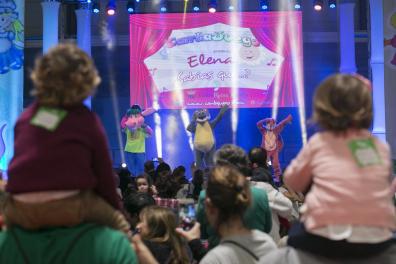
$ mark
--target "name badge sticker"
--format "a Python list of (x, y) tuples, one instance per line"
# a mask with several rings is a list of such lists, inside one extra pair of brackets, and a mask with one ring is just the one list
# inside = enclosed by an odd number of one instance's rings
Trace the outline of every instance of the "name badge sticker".
[(66, 117), (67, 113), (67, 111), (60, 109), (56, 108), (44, 107), (40, 107), (36, 113), (31, 120), (31, 124), (35, 126), (43, 128), (52, 132), (56, 130), (60, 124), (62, 120)]
[(369, 139), (365, 139), (353, 140), (348, 143), (348, 145), (357, 163), (360, 167), (364, 167), (382, 164), (382, 160), (372, 139), (371, 138)]

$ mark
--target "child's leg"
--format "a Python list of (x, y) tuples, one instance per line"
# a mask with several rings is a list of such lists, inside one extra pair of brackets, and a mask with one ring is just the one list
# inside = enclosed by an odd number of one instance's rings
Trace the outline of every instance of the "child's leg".
[(42, 203), (30, 203), (20, 202), (14, 199), (9, 194), (4, 205), (4, 212), (5, 222), (7, 226), (17, 225), (27, 229), (38, 229), (46, 227), (69, 226), (73, 226), (82, 223), (81, 210), (81, 202), (77, 195), (63, 199), (60, 199)]

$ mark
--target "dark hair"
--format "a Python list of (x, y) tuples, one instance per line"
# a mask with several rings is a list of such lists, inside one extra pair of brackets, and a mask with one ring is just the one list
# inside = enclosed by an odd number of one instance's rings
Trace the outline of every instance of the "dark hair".
[(125, 194), (128, 188), (132, 183), (131, 179), (131, 175), (128, 169), (124, 168), (120, 168), (117, 173), (119, 178), (119, 188), (120, 188), (123, 195)]
[(193, 190), (192, 191), (192, 196), (194, 200), (198, 200), (199, 195), (203, 188), (204, 180), (204, 173), (201, 169), (197, 169), (193, 174), (192, 183), (194, 186)]
[(245, 176), (249, 176), (250, 174), (249, 164), (249, 160), (244, 150), (241, 148), (235, 145), (231, 144), (226, 144), (221, 147), (221, 148), (217, 150), (215, 154), (214, 159), (216, 165), (230, 165), (235, 167)]
[(135, 216), (139, 214), (141, 210), (147, 206), (154, 205), (155, 205), (155, 201), (153, 197), (147, 193), (133, 193), (129, 195), (124, 199), (124, 203), (123, 203), (126, 210), (131, 216)]
[(267, 161), (267, 153), (263, 148), (259, 147), (253, 147), (249, 152), (248, 156), (251, 163), (254, 164), (254, 163), (258, 165), (258, 167), (268, 168)]
[(335, 132), (343, 132), (350, 128), (361, 129), (368, 129), (371, 125), (373, 117), (373, 110), (371, 90), (371, 86), (369, 81), (363, 77), (358, 75), (340, 74), (335, 74), (323, 81), (316, 90), (313, 101), (314, 114), (313, 115), (313, 121), (317, 123), (323, 129)]
[(207, 196), (211, 202), (219, 211), (219, 217), (216, 221), (215, 228), (218, 228), (220, 224), (227, 222), (232, 217), (238, 216), (242, 217), (244, 213), (251, 203), (251, 194), (248, 182), (242, 174), (232, 166), (217, 166), (210, 172), (209, 177), (207, 191)]
[(145, 162), (144, 165), (144, 170), (147, 174), (148, 173), (155, 170), (155, 166), (153, 161), (151, 160), (149, 160)]
[(141, 113), (142, 111), (141, 107), (138, 105), (133, 105), (127, 110), (126, 115), (127, 116), (137, 115)]
[(147, 173), (143, 173), (139, 174), (136, 178), (135, 176), (135, 182), (137, 186), (137, 183), (138, 179), (144, 179), (146, 180), (149, 187), (151, 187), (153, 183), (152, 182), (151, 178), (150, 177)]
[(164, 171), (170, 171), (170, 172), (172, 171), (170, 166), (168, 165), (170, 164), (168, 164), (164, 162), (165, 163), (161, 163), (157, 166), (156, 171), (157, 174)]

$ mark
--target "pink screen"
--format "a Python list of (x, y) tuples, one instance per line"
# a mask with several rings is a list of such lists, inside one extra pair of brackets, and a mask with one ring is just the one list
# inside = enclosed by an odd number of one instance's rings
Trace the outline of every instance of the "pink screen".
[(297, 107), (297, 82), (302, 82), (302, 70), (301, 12), (289, 12), (259, 12), (227, 13), (149, 14), (130, 15), (130, 86), (131, 104), (138, 104), (144, 107), (150, 107), (158, 103), (161, 108), (175, 109), (186, 108), (216, 108), (223, 104), (232, 103), (234, 107), (252, 108), (257, 107), (272, 107), (275, 101), (279, 107)]

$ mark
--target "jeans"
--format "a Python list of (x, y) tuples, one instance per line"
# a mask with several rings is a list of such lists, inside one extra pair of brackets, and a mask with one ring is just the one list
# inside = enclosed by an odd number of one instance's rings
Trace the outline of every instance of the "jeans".
[(146, 160), (146, 154), (144, 153), (137, 153), (125, 152), (125, 157), (128, 169), (132, 174), (132, 177), (135, 177), (140, 174), (144, 172), (144, 164)]

